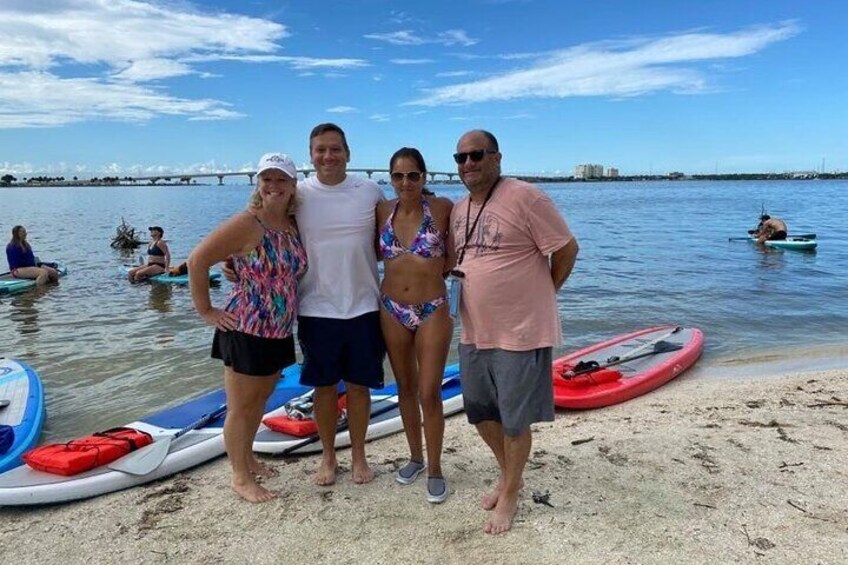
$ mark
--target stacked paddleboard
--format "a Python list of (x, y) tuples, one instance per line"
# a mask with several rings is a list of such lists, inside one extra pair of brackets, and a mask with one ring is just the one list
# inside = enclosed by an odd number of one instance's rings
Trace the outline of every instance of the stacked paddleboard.
[[(25, 465), (19, 466), (0, 474), (0, 505), (30, 505), (62, 502), (86, 498), (117, 491), (169, 476), (222, 455), (225, 451), (223, 440), (223, 416), (219, 416), (203, 427), (189, 431), (177, 440), (171, 441), (168, 452), (161, 464), (147, 474), (139, 475), (113, 469), (105, 465), (73, 476), (66, 476), (36, 471)], [(177, 433), (206, 415), (214, 413), (225, 403), (225, 393), (222, 388), (176, 406), (150, 415), (130, 423), (125, 426), (152, 434), (154, 440), (171, 440)], [(294, 366), (287, 369), (268, 402), (265, 411), (269, 412), (282, 406), (291, 399), (310, 390), (297, 384), (299, 377), (299, 366)]]
[(583, 409), (603, 407), (625, 401), (646, 393), (664, 384), (688, 369), (702, 355), (704, 339), (699, 329), (668, 326), (660, 326), (625, 334), (581, 350), (556, 360), (553, 365), (555, 405), (562, 408)]
[[(403, 425), (400, 415), (396, 384), (390, 384), (382, 389), (371, 391), (371, 416), (366, 437), (367, 441), (379, 438), (402, 431)], [(315, 435), (305, 438), (273, 430), (263, 424), (258, 431), (253, 447), (255, 452), (275, 454), (299, 454), (319, 452), (322, 446)], [(463, 407), (459, 369), (458, 365), (451, 365), (445, 369), (442, 387), (443, 413), (447, 416), (460, 412)], [(336, 449), (350, 446), (350, 436), (346, 425), (339, 425), (335, 443)], [(281, 407), (266, 416), (275, 417), (285, 413), (285, 409)]]
[(45, 417), (45, 406), (43, 388), (39, 377), (33, 369), (23, 362), (0, 357), (0, 410), (0, 426), (10, 426), (5, 431), (12, 436), (11, 444), (4, 448), (5, 452), (0, 454), (0, 474), (23, 464), (20, 456), (38, 442)]
[[(10, 272), (0, 275), (0, 295), (9, 295), (21, 293), (36, 287), (37, 283), (34, 279), (21, 279), (13, 277)], [(57, 270), (60, 276), (65, 276), (67, 273), (67, 269), (64, 265), (60, 265)]]

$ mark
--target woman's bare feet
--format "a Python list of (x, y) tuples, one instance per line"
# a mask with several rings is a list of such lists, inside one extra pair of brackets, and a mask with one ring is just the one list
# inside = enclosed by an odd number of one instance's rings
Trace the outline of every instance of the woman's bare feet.
[(484, 527), (486, 533), (495, 535), (503, 533), (511, 529), (514, 517), (517, 511), (518, 503), (518, 492), (511, 494), (502, 492), (492, 514)]
[(252, 456), (248, 466), (249, 470), (253, 475), (265, 478), (276, 477), (279, 473), (276, 469), (268, 466), (262, 463), (254, 457)]
[(247, 501), (254, 503), (260, 503), (269, 501), (277, 497), (276, 493), (266, 489), (257, 483), (253, 477), (242, 479), (232, 478), (231, 487), (233, 491)]
[(334, 453), (331, 457), (322, 456), (322, 460), (313, 477), (315, 484), (319, 486), (329, 486), (334, 484), (336, 480), (337, 464)]

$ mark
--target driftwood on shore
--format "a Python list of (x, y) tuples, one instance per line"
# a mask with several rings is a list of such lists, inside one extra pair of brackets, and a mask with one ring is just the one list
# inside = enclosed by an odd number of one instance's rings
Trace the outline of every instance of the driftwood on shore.
[(136, 237), (136, 229), (126, 223), (125, 219), (122, 217), (121, 223), (117, 228), (117, 232), (110, 245), (115, 249), (135, 249), (142, 245), (142, 241)]

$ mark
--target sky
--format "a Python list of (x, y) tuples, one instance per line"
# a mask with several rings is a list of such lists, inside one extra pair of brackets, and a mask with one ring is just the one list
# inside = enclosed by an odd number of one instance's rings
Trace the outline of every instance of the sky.
[(848, 3), (841, 0), (740, 0), (683, 2), (676, 0), (437, 0), (397, 2), (386, 0), (203, 0), (0, 0), (0, 174), (64, 176), (149, 175), (253, 170), (262, 152), (286, 152), (302, 167), (309, 167), (308, 134), (316, 123), (335, 122), (345, 130), (352, 150), (350, 168), (386, 168), (391, 154), (402, 145), (420, 148), (430, 171), (456, 171), (451, 156), (461, 133), (481, 127), (499, 139), (505, 174), (570, 175), (578, 164), (597, 163), (625, 174), (848, 171), (848, 74), (843, 71), (848, 50), (845, 28)]

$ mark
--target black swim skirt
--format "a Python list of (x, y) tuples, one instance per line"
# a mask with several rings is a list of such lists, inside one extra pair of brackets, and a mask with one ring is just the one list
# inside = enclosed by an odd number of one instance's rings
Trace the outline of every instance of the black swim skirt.
[(294, 339), (293, 335), (280, 339), (259, 337), (236, 331), (230, 331), (224, 332), (216, 329), (213, 339), (211, 357), (224, 361), (224, 365), (241, 374), (262, 377), (277, 374), (284, 368), (296, 362)]

